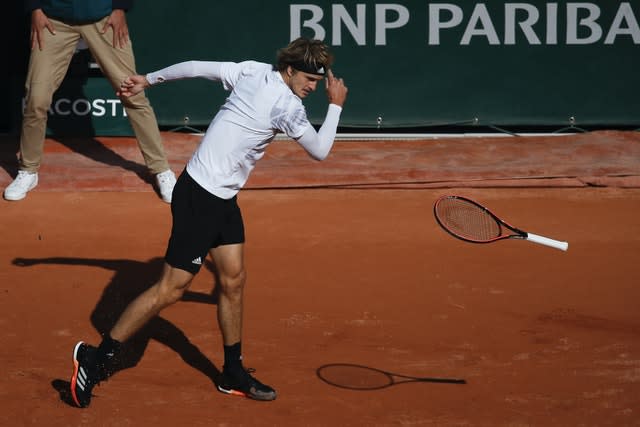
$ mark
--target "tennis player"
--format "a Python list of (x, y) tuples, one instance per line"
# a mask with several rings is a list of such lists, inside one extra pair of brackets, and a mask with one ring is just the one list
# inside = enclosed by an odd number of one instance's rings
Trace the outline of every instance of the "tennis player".
[[(73, 351), (74, 368), (70, 386), (73, 400), (78, 407), (87, 407), (90, 403), (93, 387), (110, 374), (109, 366), (115, 361), (121, 348), (131, 336), (163, 309), (179, 300), (199, 270), (208, 252), (211, 256), (219, 273), (220, 292), (217, 315), (224, 346), (224, 364), (220, 378), (216, 380), (217, 389), (224, 393), (268, 401), (276, 398), (276, 390), (253, 377), (243, 366), (241, 345), (243, 309), (243, 289), (245, 284), (244, 245), (245, 239), (243, 221), (236, 195), (246, 182), (257, 161), (263, 157), (266, 148), (278, 133), (283, 133), (297, 141), (313, 159), (324, 160), (333, 146), (341, 113), (348, 91), (342, 79), (334, 77), (330, 69), (334, 56), (322, 41), (299, 38), (278, 51), (276, 66), (249, 60), (241, 63), (188, 61), (145, 75), (128, 76), (122, 83), (118, 94), (125, 97), (133, 96), (152, 86), (179, 79), (204, 78), (221, 82), (230, 95), (210, 124), (200, 144), (177, 181), (171, 205), (173, 221), (161, 278), (127, 307), (109, 334), (104, 336), (98, 348), (79, 341)], [(323, 79), (329, 104), (324, 122), (317, 131), (308, 120), (302, 100), (315, 90)]]

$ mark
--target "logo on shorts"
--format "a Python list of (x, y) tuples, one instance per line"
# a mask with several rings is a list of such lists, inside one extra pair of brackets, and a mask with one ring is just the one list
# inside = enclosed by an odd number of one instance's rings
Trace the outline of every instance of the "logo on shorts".
[(192, 259), (192, 264), (200, 265), (202, 264), (202, 260), (201, 257), (198, 257), (193, 260)]

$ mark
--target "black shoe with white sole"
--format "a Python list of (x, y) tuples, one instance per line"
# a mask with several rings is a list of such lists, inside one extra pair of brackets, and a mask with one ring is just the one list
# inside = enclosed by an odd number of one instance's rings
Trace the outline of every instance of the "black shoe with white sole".
[(74, 368), (70, 386), (71, 395), (74, 403), (79, 407), (83, 408), (89, 406), (91, 400), (93, 388), (103, 379), (101, 373), (102, 372), (97, 361), (97, 348), (80, 341), (76, 345), (73, 352), (73, 360)]
[(219, 391), (227, 394), (241, 396), (256, 400), (269, 401), (276, 399), (276, 391), (271, 387), (260, 382), (251, 375), (252, 369), (246, 370), (243, 369), (236, 372), (223, 371), (217, 387)]

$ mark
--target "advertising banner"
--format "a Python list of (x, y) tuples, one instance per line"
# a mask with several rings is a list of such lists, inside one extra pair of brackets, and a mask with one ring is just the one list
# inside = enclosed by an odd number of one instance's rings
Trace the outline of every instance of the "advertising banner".
[[(621, 126), (640, 125), (640, 101), (635, 76), (640, 68), (640, 1), (526, 2), (452, 0), (447, 2), (405, 1), (392, 3), (311, 1), (302, 3), (274, 0), (267, 2), (237, 2), (137, 0), (128, 17), (139, 73), (145, 73), (185, 60), (243, 61), (249, 59), (273, 63), (278, 49), (299, 36), (323, 39), (336, 54), (334, 73), (344, 78), (350, 93), (340, 124), (345, 127), (389, 129), (442, 126), (501, 126), (508, 127)], [(203, 80), (171, 82), (147, 91), (162, 127), (206, 126), (227, 95), (219, 83)], [(112, 89), (95, 77), (84, 80), (84, 93), (58, 100), (53, 109), (57, 118), (90, 117), (97, 133), (131, 132)], [(320, 124), (326, 111), (326, 98), (321, 87), (305, 101), (311, 120)]]

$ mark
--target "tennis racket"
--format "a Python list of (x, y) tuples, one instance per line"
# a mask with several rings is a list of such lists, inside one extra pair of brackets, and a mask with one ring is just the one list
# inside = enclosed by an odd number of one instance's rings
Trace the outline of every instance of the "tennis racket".
[(451, 195), (446, 195), (437, 199), (434, 206), (434, 215), (439, 225), (447, 232), (455, 237), (468, 242), (477, 243), (488, 243), (506, 239), (522, 239), (564, 251), (568, 250), (568, 243), (524, 231), (514, 227), (498, 217), (487, 208), (472, 200), (461, 196)]
[(376, 390), (386, 388), (397, 384), (415, 382), (450, 383), (451, 384), (467, 384), (464, 379), (441, 378), (425, 377), (415, 377), (392, 373), (387, 371), (361, 365), (344, 363), (336, 363), (324, 365), (317, 369), (317, 376), (326, 383), (333, 386), (353, 390)]

